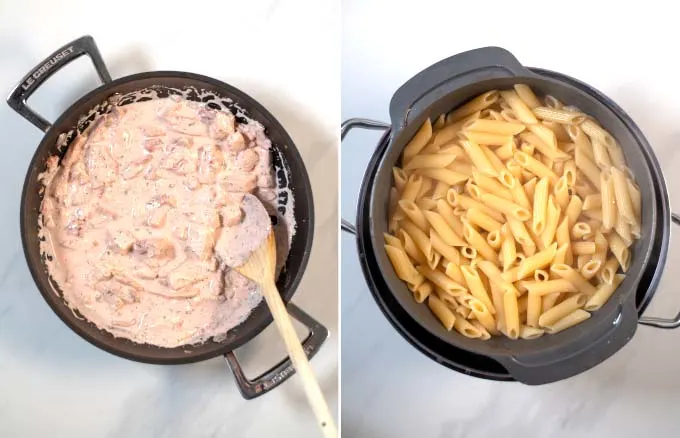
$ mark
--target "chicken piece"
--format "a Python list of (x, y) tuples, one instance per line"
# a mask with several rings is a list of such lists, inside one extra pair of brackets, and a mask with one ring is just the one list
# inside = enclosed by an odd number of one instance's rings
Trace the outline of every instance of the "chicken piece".
[(244, 172), (251, 172), (259, 162), (259, 155), (256, 150), (252, 149), (245, 149), (240, 152), (237, 159), (237, 164), (240, 170)]
[(194, 173), (196, 170), (196, 164), (193, 157), (189, 151), (176, 148), (171, 152), (163, 156), (160, 162), (161, 169), (164, 169), (172, 172), (178, 175), (185, 175)]
[(80, 185), (84, 185), (88, 183), (90, 179), (87, 173), (84, 163), (82, 162), (78, 162), (71, 166), (69, 174), (69, 178), (68, 178), (70, 182), (74, 182)]
[(106, 149), (106, 145), (100, 143), (98, 144), (91, 144), (85, 153), (84, 160), (87, 173), (92, 183), (93, 187), (100, 187), (109, 184), (118, 178), (118, 164)]
[(218, 177), (218, 183), (223, 190), (229, 192), (234, 192), (251, 193), (258, 185), (258, 179), (256, 175), (239, 173), (228, 174), (223, 172)]
[(145, 164), (135, 164), (133, 163), (126, 166), (122, 171), (121, 175), (124, 180), (129, 180), (136, 177), (142, 173), (145, 168)]
[(186, 102), (175, 103), (169, 108), (161, 111), (160, 117), (171, 130), (181, 133), (194, 136), (204, 136), (208, 134), (208, 130), (206, 125), (202, 121), (198, 114), (197, 110), (193, 108)]
[(150, 238), (148, 239), (136, 241), (133, 245), (133, 252), (138, 256), (149, 266), (154, 267), (158, 267), (166, 264), (176, 256), (175, 246), (170, 241), (160, 238)]
[(271, 173), (266, 173), (268, 174), (258, 176), (257, 181), (257, 186), (261, 188), (273, 188), (274, 186), (274, 181), (273, 177)]
[(52, 198), (48, 196), (45, 196), (41, 204), (41, 209), (42, 221), (43, 225), (49, 228), (52, 228), (56, 226), (56, 222), (54, 216), (56, 212), (58, 215), (58, 208), (56, 204)]
[(166, 136), (166, 131), (163, 129), (157, 126), (153, 125), (143, 125), (145, 126), (140, 126), (140, 131), (147, 137), (159, 137)]
[(240, 132), (237, 131), (230, 134), (225, 141), (226, 150), (227, 149), (234, 152), (238, 152), (243, 150), (247, 148), (246, 142), (243, 136)]
[(191, 211), (186, 213), (186, 215), (192, 222), (197, 224), (204, 225), (210, 228), (219, 228), (221, 225), (220, 216), (218, 212), (215, 208), (209, 207), (204, 206), (200, 204), (196, 204), (196, 205)]
[(193, 261), (187, 261), (171, 272), (167, 276), (167, 283), (169, 288), (176, 290), (182, 289), (188, 286), (195, 284), (208, 278), (210, 274), (201, 263)]
[(214, 202), (217, 207), (221, 207), (232, 203), (240, 205), (243, 200), (245, 194), (241, 192), (228, 192), (224, 190), (221, 186), (217, 186), (217, 193)]
[(157, 268), (152, 268), (148, 266), (136, 266), (132, 272), (135, 277), (145, 280), (152, 280), (158, 278), (159, 274)]
[(226, 227), (230, 227), (236, 225), (240, 223), (242, 219), (242, 212), (239, 204), (232, 203), (224, 206), (220, 209), (220, 214), (222, 221), (222, 225)]
[(209, 132), (211, 137), (217, 140), (222, 140), (235, 131), (235, 118), (233, 114), (221, 111), (218, 112), (216, 112), (212, 121), (209, 126)]
[(157, 137), (155, 138), (149, 138), (142, 141), (142, 146), (146, 151), (153, 152), (160, 150), (164, 143), (162, 139)]
[(211, 184), (215, 182), (217, 173), (224, 167), (224, 162), (219, 149), (213, 144), (206, 144), (199, 149), (198, 156), (198, 182), (205, 184)]
[(87, 142), (88, 136), (81, 134), (76, 137), (71, 144), (67, 150), (60, 164), (64, 167), (69, 168), (78, 161), (82, 157), (85, 146)]
[(243, 220), (236, 226), (222, 228), (220, 232), (218, 241), (215, 250), (216, 254), (221, 260), (225, 264), (232, 267), (239, 266), (244, 263), (253, 251), (257, 249), (268, 236), (272, 226), (270, 218), (262, 203), (253, 195), (246, 194), (241, 205), (243, 213)]
[(199, 225), (193, 225), (188, 228), (187, 246), (189, 250), (200, 260), (206, 261), (212, 257), (214, 248), (216, 243), (216, 230), (217, 229)]
[(125, 254), (129, 253), (132, 249), (135, 242), (135, 238), (129, 231), (125, 230), (119, 230), (115, 231), (109, 231), (109, 234), (107, 242), (107, 247), (115, 253), (121, 254)]

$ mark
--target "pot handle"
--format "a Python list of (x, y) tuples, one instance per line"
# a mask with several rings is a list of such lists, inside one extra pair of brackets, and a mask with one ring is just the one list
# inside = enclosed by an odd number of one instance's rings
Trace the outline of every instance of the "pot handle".
[[(251, 380), (246, 377), (244, 373), (241, 365), (237, 359), (235, 354), (232, 350), (224, 355), (226, 362), (233, 374), (241, 394), (247, 401), (260, 396), (275, 388), (296, 373), (289, 356), (267, 371)], [(308, 328), (309, 334), (302, 344), (304, 351), (310, 359), (317, 353), (322, 345), (328, 337), (329, 332), (321, 323), (317, 321), (293, 303), (287, 303), (287, 309), (290, 315)]]
[[(348, 132), (355, 128), (362, 128), (372, 130), (382, 130), (384, 131), (390, 129), (390, 125), (386, 123), (374, 120), (361, 118), (350, 118), (341, 123), (341, 142)], [(354, 235), (357, 235), (356, 226), (347, 220), (343, 218), (341, 220), (341, 230)]]
[(62, 68), (83, 55), (88, 55), (91, 59), (101, 81), (105, 84), (112, 82), (111, 77), (93, 38), (89, 36), (83, 36), (61, 47), (31, 70), (12, 91), (7, 100), (9, 106), (43, 132), (50, 130), (51, 124), (27, 105), (28, 98), (50, 77)]
[[(675, 329), (680, 327), (680, 311), (672, 318), (667, 318), (648, 316), (643, 316), (639, 318), (639, 323), (643, 325), (655, 328), (666, 329)], [(671, 217), (672, 223), (676, 225), (680, 225), (680, 215), (671, 212)]]
[(485, 47), (457, 54), (436, 63), (425, 69), (403, 84), (395, 93), (390, 103), (390, 116), (393, 126), (403, 129), (423, 111), (435, 102), (455, 90), (482, 80), (494, 78), (506, 78), (518, 76), (534, 76), (531, 72), (526, 68), (508, 51), (499, 47)]
[[(583, 333), (576, 345), (569, 344), (569, 355), (565, 357), (565, 351), (558, 347), (535, 356), (494, 356), (493, 358), (502, 364), (516, 380), (529, 385), (540, 385), (565, 379), (581, 373), (597, 365), (621, 349), (632, 337), (636, 330), (638, 318), (634, 295), (631, 295), (625, 302), (621, 304), (613, 319), (605, 319), (598, 324), (595, 329), (587, 333)], [(579, 330), (578, 325), (569, 330)], [(597, 333), (595, 337), (591, 335)]]

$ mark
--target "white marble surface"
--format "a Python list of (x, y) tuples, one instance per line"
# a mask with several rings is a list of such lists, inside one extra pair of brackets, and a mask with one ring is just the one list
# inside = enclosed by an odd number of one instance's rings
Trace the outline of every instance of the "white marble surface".
[[(422, 437), (459, 438), (525, 437), (530, 438), (599, 438), (676, 437), (680, 428), (680, 349), (680, 331), (662, 331), (641, 327), (625, 348), (597, 368), (562, 382), (540, 387), (486, 381), (455, 373), (423, 356), (395, 332), (374, 303), (361, 274), (353, 237), (344, 234), (341, 239), (342, 257), (342, 423), (344, 436), (380, 438)], [(506, 47), (524, 64), (560, 71), (590, 83), (614, 99), (635, 119), (654, 147), (666, 175), (671, 201), (680, 202), (680, 148), (680, 93), (676, 85), (680, 59), (673, 50), (680, 32), (674, 11), (659, 1), (635, 2), (635, 6), (612, 8), (614, 2), (572, 1), (565, 4), (535, 0), (520, 2), (495, 1), (473, 2), (427, 1), (400, 8), (386, 6), (386, 2), (343, 0), (342, 119), (361, 116), (387, 120), (388, 103), (395, 89), (418, 71), (439, 60), (464, 50), (491, 45)], [(353, 219), (357, 194), (367, 161), (380, 134), (373, 133), (350, 134), (342, 145), (342, 216)], [(680, 307), (677, 265), (680, 261), (680, 244), (675, 233), (662, 283), (646, 315), (672, 316)]]
[[(0, 93), (5, 95), (28, 70), (58, 47), (83, 34), (93, 34), (114, 77), (147, 70), (172, 69), (197, 72), (229, 82), (255, 97), (281, 121), (300, 149), (314, 186), (317, 225), (310, 263), (294, 301), (329, 328), (332, 335), (312, 363), (333, 411), (337, 409), (338, 344), (337, 315), (337, 125), (339, 117), (339, 4), (333, 0), (305, 4), (271, 1), (233, 1), (147, 2), (122, 0), (97, 6), (92, 2), (65, 0), (58, 3), (36, 0), (21, 2), (0, 0)], [(2, 155), (0, 171), (0, 438), (82, 438), (263, 437), (268, 436), (307, 437), (320, 436), (296, 376), (266, 396), (250, 401), (242, 399), (223, 359), (218, 358), (194, 365), (157, 366), (134, 363), (100, 351), (74, 334), (52, 313), (36, 289), (24, 261), (19, 234), (19, 204), (24, 175), (41, 133), (2, 102), (0, 108)], [(51, 121), (75, 99), (97, 84), (90, 62), (85, 57), (58, 73), (30, 102)], [(254, 376), (283, 357), (285, 348), (272, 327), (238, 352), (248, 376)], [(299, 20), (303, 14), (314, 14), (314, 20)]]

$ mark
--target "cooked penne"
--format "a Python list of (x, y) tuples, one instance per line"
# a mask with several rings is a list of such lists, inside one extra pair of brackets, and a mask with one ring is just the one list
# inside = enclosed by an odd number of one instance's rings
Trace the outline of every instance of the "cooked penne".
[(461, 266), (460, 269), (467, 285), (471, 295), (485, 305), (491, 314), (496, 314), (496, 309), (477, 271), (474, 267), (466, 266)]
[(534, 158), (523, 152), (517, 151), (514, 156), (514, 159), (518, 164), (531, 173), (541, 178), (546, 178), (552, 182), (556, 181), (557, 177), (555, 173), (549, 168), (544, 164)]
[(447, 245), (460, 247), (465, 245), (465, 243), (461, 237), (454, 231), (439, 213), (432, 211), (423, 211), (422, 213), (431, 227), (432, 227)]
[(515, 261), (517, 257), (515, 241), (514, 237), (512, 233), (509, 228), (509, 224), (504, 224), (501, 230), (501, 234), (503, 239), (501, 251), (503, 262), (503, 271), (507, 271)]
[(587, 261), (580, 270), (580, 272), (584, 279), (589, 280), (595, 276), (601, 268), (602, 264), (601, 260), (596, 260), (590, 259), (592, 260)]
[(527, 325), (523, 325), (520, 329), (520, 333), (519, 338), (526, 340), (532, 340), (536, 339), (540, 337), (544, 334), (544, 330), (533, 327)]
[(617, 271), (620, 265), (616, 257), (612, 256), (606, 261), (597, 275), (599, 280), (601, 284), (612, 284), (614, 280)]
[(444, 261), (443, 266), (445, 270), (445, 275), (446, 275), (457, 283), (463, 285), (465, 284), (465, 280), (459, 265), (460, 265), (460, 262), (452, 262)]
[(537, 183), (534, 191), (533, 216), (532, 229), (535, 233), (540, 235), (545, 230), (547, 219), (548, 193), (548, 188), (549, 182), (547, 178), (541, 178), (541, 180)]
[(409, 234), (403, 229), (399, 229), (397, 234), (402, 244), (404, 250), (410, 258), (416, 262), (416, 264), (426, 264), (428, 263), (427, 259), (422, 251), (418, 248), (413, 240)]
[(606, 169), (612, 166), (612, 162), (609, 155), (607, 148), (604, 144), (598, 141), (593, 141), (592, 143), (594, 159), (595, 164), (602, 170)]
[(577, 182), (576, 177), (576, 165), (574, 160), (569, 160), (564, 163), (563, 176), (565, 176), (569, 187), (573, 187)]
[(514, 88), (516, 92), (519, 97), (524, 103), (527, 106), (532, 110), (537, 107), (541, 106), (540, 102), (529, 86), (522, 84), (515, 84)]
[(545, 249), (525, 259), (520, 266), (517, 278), (519, 280), (523, 279), (534, 273), (538, 269), (542, 269), (551, 264), (555, 256), (557, 248), (557, 244), (554, 243)]
[(549, 107), (537, 107), (532, 109), (537, 118), (565, 124), (581, 124), (586, 118), (585, 114)]
[(462, 119), (474, 113), (489, 107), (498, 101), (499, 97), (498, 91), (492, 90), (481, 95), (473, 99), (457, 109), (449, 113), (446, 117), (446, 123), (452, 123)]
[(574, 311), (583, 307), (587, 300), (586, 296), (582, 293), (578, 293), (566, 299), (549, 310), (540, 315), (539, 320), (539, 326), (544, 327), (555, 326), (553, 325)]
[(466, 211), (466, 218), (470, 224), (477, 226), (489, 232), (496, 231), (501, 229), (502, 224), (480, 210), (476, 208), (471, 208)]
[(469, 139), (461, 141), (461, 144), (472, 164), (481, 172), (489, 176), (496, 177), (499, 175), (480, 147), (477, 143), (475, 143)]
[(575, 165), (595, 187), (599, 190), (601, 190), (600, 170), (592, 160), (586, 155), (582, 151), (582, 149), (577, 148), (575, 152)]
[(562, 318), (561, 320), (557, 321), (551, 325), (545, 326), (546, 332), (550, 334), (555, 334), (566, 329), (578, 324), (590, 318), (591, 314), (584, 310), (580, 309), (576, 309), (569, 314)]
[(525, 130), (525, 124), (510, 123), (505, 121), (500, 121), (484, 119), (478, 119), (466, 122), (463, 126), (463, 131), (470, 131), (501, 135), (516, 135)]
[(464, 318), (456, 318), (454, 325), (454, 329), (464, 336), (468, 338), (476, 339), (480, 339), (482, 336), (482, 332)]
[[(512, 140), (513, 136), (499, 133), (494, 133), (490, 131), (482, 132), (477, 132), (473, 130), (470, 130), (465, 133), (466, 137), (479, 145), (502, 145), (507, 142)], [(482, 122), (488, 122), (492, 120), (480, 120), (476, 120)], [(500, 122), (501, 123), (509, 123), (504, 121)], [(519, 125), (523, 127), (523, 125)]]
[[(417, 303), (422, 303), (432, 294), (433, 288), (432, 284), (428, 282), (424, 282), (419, 285), (414, 287), (411, 291), (413, 292), (414, 298)], [(408, 288), (411, 289), (411, 287)]]
[(529, 210), (503, 198), (490, 193), (487, 193), (482, 196), (482, 202), (490, 208), (498, 212), (504, 213), (520, 221), (526, 221), (532, 216)]
[(586, 239), (592, 237), (593, 234), (592, 229), (588, 223), (582, 222), (577, 222), (572, 229), (571, 235), (573, 239), (578, 240)]
[(479, 172), (473, 172), (473, 178), (479, 187), (488, 192), (512, 202), (514, 198), (510, 190), (504, 186), (497, 180)]
[(505, 320), (505, 335), (511, 339), (518, 339), (520, 327), (517, 294), (511, 290), (506, 290), (503, 294), (503, 300)]
[(435, 168), (429, 168), (427, 169), (422, 169), (418, 172), (422, 175), (434, 179), (438, 181), (442, 181), (449, 185), (455, 185), (465, 181), (468, 179), (468, 176), (459, 173), (449, 169), (443, 168), (433, 169)]
[(595, 122), (591, 119), (586, 119), (580, 126), (584, 133), (590, 137), (591, 141), (597, 141), (602, 143), (606, 146), (610, 148), (616, 146), (616, 142), (610, 134)]
[(457, 249), (452, 245), (447, 244), (441, 236), (437, 233), (435, 229), (430, 229), (429, 232), (430, 240), (433, 250), (440, 254), (445, 260), (455, 263), (459, 263), (461, 258), (459, 253)]
[(427, 301), (430, 309), (436, 316), (441, 322), (447, 330), (447, 331), (451, 331), (453, 329), (456, 317), (452, 311), (440, 300), (434, 296), (430, 295)]
[(468, 303), (472, 312), (476, 318), (489, 333), (497, 334), (496, 326), (496, 322), (494, 318), (487, 305), (486, 305), (481, 301), (475, 298), (471, 298)]
[(541, 233), (540, 238), (542, 242), (544, 247), (547, 247), (550, 243), (554, 241), (555, 237), (556, 230), (558, 226), (558, 222), (560, 217), (561, 211), (560, 207), (556, 203), (554, 196), (550, 195), (548, 201), (546, 212), (546, 216), (545, 227), (543, 233)]
[(383, 234), (385, 251), (397, 277), (406, 284), (416, 302), (425, 302), (446, 329), (472, 339), (486, 340), (498, 336), (529, 340), (556, 333), (583, 321), (607, 302), (622, 282), (632, 260), (632, 243), (641, 236), (642, 195), (620, 145), (598, 122), (573, 105), (566, 105), (551, 96), (538, 98), (526, 84), (515, 84), (514, 89), (486, 92), (447, 114), (430, 114), (401, 153), (401, 160), (391, 169), (392, 183), (387, 201), (387, 232)]
[(491, 261), (497, 265), (501, 265), (496, 252), (478, 232), (466, 221), (463, 222), (464, 227), (463, 236), (471, 248), (472, 246), (477, 252), (480, 255), (485, 259)]
[(621, 268), (624, 273), (628, 270), (630, 262), (630, 254), (629, 250), (627, 246), (618, 234), (611, 233), (608, 237), (609, 248), (620, 264)]
[(616, 289), (625, 278), (625, 275), (621, 274), (615, 274), (611, 283), (604, 283), (600, 285), (595, 293), (586, 303), (584, 309), (591, 312), (599, 310), (609, 299), (613, 294)]
[(495, 149), (495, 153), (500, 160), (505, 161), (511, 159), (514, 155), (516, 149), (516, 145), (513, 137), (511, 139), (504, 143), (498, 148)]
[(555, 199), (561, 210), (566, 209), (568, 205), (570, 200), (569, 189), (566, 176), (561, 176), (558, 180), (555, 186), (554, 191)]
[(583, 203), (580, 197), (576, 195), (572, 195), (572, 196), (565, 212), (565, 216), (569, 219), (569, 223), (576, 223), (582, 211), (582, 207)]
[(399, 247), (391, 245), (385, 245), (385, 250), (391, 262), (398, 277), (402, 280), (413, 285), (419, 285), (423, 280), (422, 276), (416, 269), (411, 262), (404, 250)]
[(639, 227), (636, 218), (636, 214), (634, 210), (630, 195), (627, 179), (621, 170), (611, 167), (611, 176), (614, 192), (617, 210), (617, 214), (621, 216), (630, 225)]
[(421, 230), (426, 233), (429, 228), (428, 223), (424, 215), (422, 210), (412, 201), (405, 200), (401, 200), (398, 205), (399, 205), (401, 209), (412, 222)]
[(514, 90), (500, 91), (501, 97), (511, 108), (516, 118), (522, 122), (522, 123), (530, 125), (538, 123), (538, 121), (531, 110), (520, 98)]
[(572, 267), (565, 264), (552, 264), (550, 271), (557, 276), (570, 282), (581, 292), (588, 296), (592, 296), (595, 292), (595, 287), (586, 280), (575, 270)]
[(596, 250), (596, 246), (594, 242), (585, 242), (572, 242), (572, 250), (575, 255), (590, 255), (595, 254)]
[(442, 272), (435, 270), (423, 265), (419, 265), (416, 269), (426, 278), (446, 293), (454, 297), (464, 294), (466, 290), (463, 286), (459, 284)]
[(402, 156), (405, 165), (414, 156), (420, 152), (425, 147), (432, 136), (432, 126), (431, 121), (428, 117), (404, 149)]
[(499, 229), (495, 231), (489, 232), (487, 235), (487, 243), (495, 250), (499, 250), (500, 246), (501, 248), (502, 240)]
[(405, 171), (411, 171), (416, 169), (433, 168), (438, 169), (445, 168), (449, 165), (456, 159), (456, 155), (452, 154), (434, 153), (436, 154), (419, 154), (412, 157), (412, 158), (404, 168)]

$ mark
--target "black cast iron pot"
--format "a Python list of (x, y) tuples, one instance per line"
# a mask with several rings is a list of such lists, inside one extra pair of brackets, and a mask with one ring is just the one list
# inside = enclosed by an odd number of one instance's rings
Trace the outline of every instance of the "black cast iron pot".
[[(20, 220), (23, 249), (30, 271), (39, 290), (53, 311), (76, 333), (94, 345), (113, 354), (135, 361), (156, 364), (179, 364), (196, 362), (224, 355), (237, 381), (242, 395), (248, 399), (261, 395), (280, 384), (294, 373), (290, 359), (286, 358), (266, 372), (249, 381), (232, 351), (254, 338), (273, 321), (264, 299), (253, 311), (246, 321), (229, 331), (225, 339), (219, 342), (211, 340), (200, 344), (169, 348), (137, 343), (114, 336), (75, 314), (66, 304), (58, 287), (49, 276), (40, 249), (38, 216), (42, 199), (42, 186), (37, 176), (45, 170), (46, 159), (55, 154), (63, 156), (70, 141), (101, 115), (111, 110), (112, 96), (119, 105), (178, 94), (216, 109), (230, 110), (234, 114), (240, 111), (263, 124), (272, 143), (272, 156), (279, 188), (291, 190), (295, 200), (294, 216), (298, 226), (285, 265), (276, 283), (291, 315), (306, 326), (311, 332), (302, 345), (310, 358), (318, 351), (328, 334), (327, 329), (289, 301), (292, 297), (303, 275), (312, 245), (314, 214), (311, 185), (303, 161), (291, 138), (278, 121), (259, 103), (238, 89), (212, 78), (187, 72), (163, 71), (140, 73), (112, 80), (92, 37), (84, 36), (58, 49), (23, 78), (8, 98), (9, 105), (45, 133), (32, 159), (26, 176), (21, 199)], [(73, 103), (54, 123), (50, 123), (29, 108), (25, 102), (46, 79), (63, 67), (82, 55), (90, 57), (103, 84)], [(286, 191), (279, 190), (279, 215), (285, 215)]]
[[(673, 320), (640, 317), (655, 292), (666, 260), (670, 235), (671, 214), (665, 181), (650, 145), (630, 117), (617, 105), (603, 94), (584, 83), (560, 73), (522, 66), (512, 54), (501, 48), (487, 47), (458, 54), (437, 63), (420, 72), (397, 90), (390, 103), (391, 125), (363, 119), (351, 119), (342, 124), (342, 138), (353, 127), (386, 130), (370, 162), (360, 191), (356, 227), (343, 220), (343, 230), (355, 233), (363, 271), (377, 304), (395, 327), (408, 341), (432, 358), (454, 369), (470, 374), (498, 380), (515, 380), (534, 385), (558, 381), (590, 369), (615, 353), (632, 338), (638, 323), (664, 328), (680, 327), (680, 314)], [(391, 168), (396, 164), (403, 149), (427, 117), (433, 118), (488, 90), (509, 88), (518, 83), (528, 84), (538, 95), (550, 94), (596, 118), (620, 143), (641, 190), (643, 199), (642, 236), (631, 248), (632, 262), (625, 279), (611, 299), (587, 321), (563, 332), (533, 340), (512, 340), (498, 337), (485, 342), (466, 338), (456, 332), (447, 332), (425, 306), (416, 303), (406, 286), (396, 275), (383, 249), (383, 233), (387, 231), (388, 193), (393, 184)], [(673, 216), (673, 221), (680, 224), (680, 218)]]

